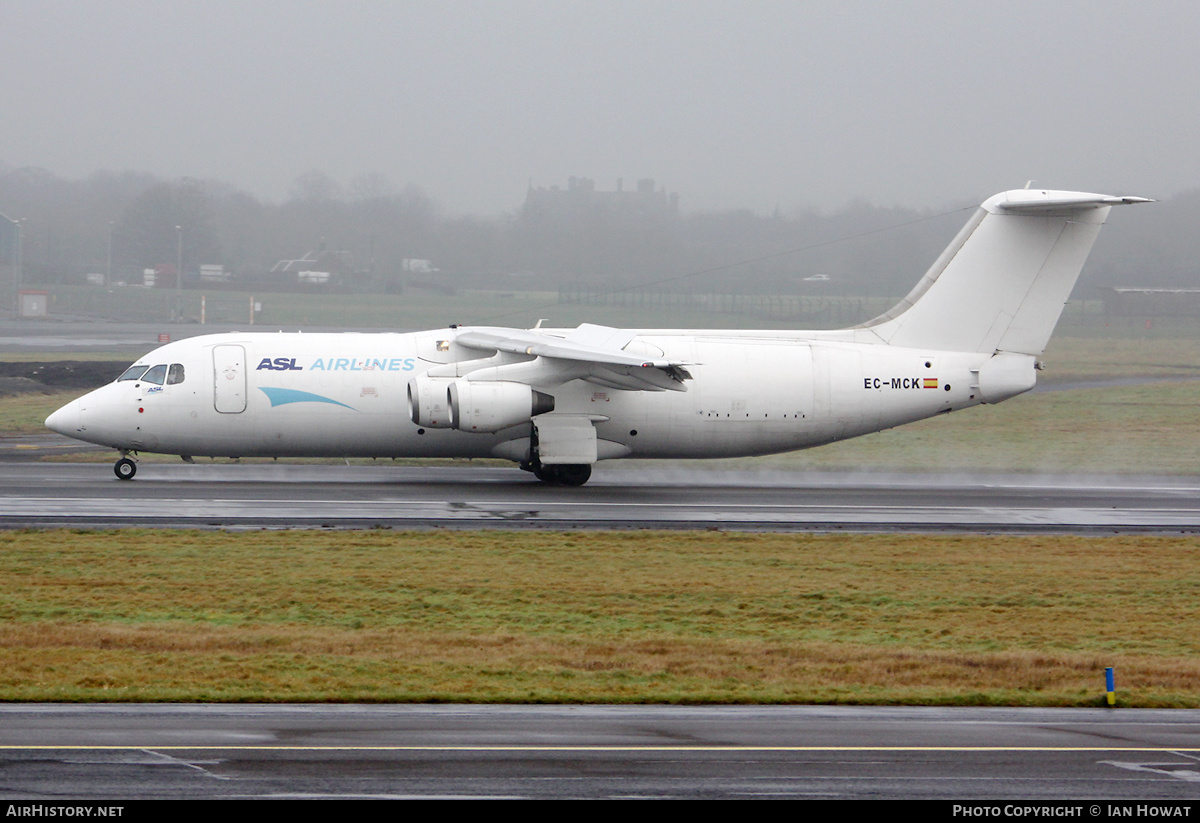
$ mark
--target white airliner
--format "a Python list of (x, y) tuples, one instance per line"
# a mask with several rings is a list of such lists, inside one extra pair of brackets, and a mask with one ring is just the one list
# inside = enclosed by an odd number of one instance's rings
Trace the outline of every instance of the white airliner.
[(486, 457), (510, 459), (550, 484), (582, 485), (598, 460), (621, 458), (696, 458), (759, 455), (813, 447), (976, 405), (999, 402), (1033, 388), (1038, 362), (1111, 205), (1148, 202), (1147, 198), (1022, 189), (998, 194), (985, 202), (906, 298), (887, 313), (851, 329), (810, 331), (716, 330), (629, 330), (587, 324), (571, 329), (460, 327), (413, 333), (235, 333), (201, 336), (164, 345), (141, 358), (115, 381), (63, 407), (45, 421), (50, 430), (118, 450), (117, 478), (132, 479), (137, 452), (177, 454), (190, 463), (193, 456)]

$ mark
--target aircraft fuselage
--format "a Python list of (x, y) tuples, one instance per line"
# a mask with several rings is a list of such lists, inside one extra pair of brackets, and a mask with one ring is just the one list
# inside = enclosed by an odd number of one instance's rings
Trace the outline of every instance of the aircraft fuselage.
[[(411, 419), (408, 392), (412, 378), (454, 361), (456, 329), (404, 334), (227, 334), (203, 336), (165, 345), (137, 361), (147, 366), (182, 366), (183, 380), (167, 384), (132, 378), (111, 383), (62, 408), (47, 424), (75, 438), (120, 449), (196, 456), (499, 457), (521, 461), (528, 450), (531, 424), (527, 421), (492, 433), (420, 426)], [(616, 391), (578, 380), (543, 388), (553, 396), (555, 414), (588, 415), (596, 430), (598, 459), (622, 457), (679, 458), (747, 456), (795, 450), (871, 432), (1003, 397), (981, 394), (979, 372), (991, 355), (906, 349), (821, 338), (819, 331), (803, 338), (732, 332), (647, 332), (630, 344), (690, 364), (688, 391)], [(1033, 357), (1022, 358), (1028, 382), (1005, 397), (1033, 385)]]

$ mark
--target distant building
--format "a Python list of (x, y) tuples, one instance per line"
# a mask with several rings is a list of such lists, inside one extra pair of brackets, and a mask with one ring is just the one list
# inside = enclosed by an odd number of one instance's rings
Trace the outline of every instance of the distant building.
[(433, 262), (429, 259), (407, 258), (403, 258), (401, 265), (401, 271), (406, 273), (425, 274), (435, 274), (441, 270), (434, 266)]
[(280, 260), (271, 268), (272, 275), (293, 275), (298, 283), (326, 283), (339, 281), (353, 273), (352, 254), (348, 251), (336, 251), (320, 250), (308, 252), (303, 258), (292, 260)]
[(199, 267), (199, 276), (202, 283), (218, 283), (230, 280), (230, 272), (226, 270), (223, 264), (201, 264)]
[(570, 177), (566, 190), (556, 186), (548, 188), (536, 188), (530, 185), (523, 209), (523, 216), (527, 218), (570, 218), (590, 214), (605, 213), (616, 217), (658, 219), (679, 216), (679, 195), (656, 187), (653, 179), (638, 180), (636, 189), (626, 190), (619, 178), (614, 191), (597, 191), (594, 179)]
[(49, 299), (47, 290), (19, 290), (18, 295), (19, 317), (24, 318), (38, 318), (47, 316)]

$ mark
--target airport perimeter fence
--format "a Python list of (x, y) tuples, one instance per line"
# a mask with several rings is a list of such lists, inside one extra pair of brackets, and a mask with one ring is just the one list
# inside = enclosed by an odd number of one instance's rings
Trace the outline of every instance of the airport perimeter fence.
[(875, 317), (895, 304), (897, 298), (887, 297), (840, 296), (823, 297), (787, 295), (722, 294), (716, 293), (700, 294), (662, 290), (635, 289), (616, 291), (604, 291), (559, 287), (559, 303), (645, 309), (662, 309), (672, 311), (742, 316), (775, 322), (785, 321), (808, 327), (834, 327), (856, 324)]
[[(489, 315), (501, 304), (509, 315), (527, 305), (530, 318), (545, 317), (546, 303), (554, 300), (555, 292), (463, 292), (453, 298), (439, 295), (345, 295), (275, 294), (253, 295), (242, 292), (185, 289), (182, 293), (181, 323), (199, 323), (201, 298), (205, 300), (207, 322), (249, 325), (252, 306), (259, 308), (253, 324), (417, 328), (429, 318), (446, 316), (462, 322)], [(871, 320), (896, 304), (895, 297), (705, 294), (652, 290), (601, 291), (561, 287), (556, 294), (559, 305), (615, 309), (602, 322), (631, 325), (658, 322), (670, 327), (711, 327), (842, 328)], [(51, 320), (88, 319), (127, 322), (171, 322), (178, 298), (174, 290), (123, 287), (49, 286), (48, 309)], [(1068, 301), (1058, 325), (1058, 334), (1149, 337), (1200, 337), (1200, 316), (1114, 313), (1104, 298)], [(588, 316), (568, 322), (599, 322)], [(523, 316), (506, 322), (520, 324), (529, 319)], [(624, 310), (629, 313), (628, 323), (622, 323)]]

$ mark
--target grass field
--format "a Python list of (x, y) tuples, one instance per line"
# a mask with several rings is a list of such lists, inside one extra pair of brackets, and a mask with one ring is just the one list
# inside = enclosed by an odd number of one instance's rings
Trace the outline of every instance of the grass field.
[(1200, 544), (1188, 538), (963, 537), (621, 532), (216, 532), (212, 531), (0, 532), (0, 699), (87, 701), (416, 701), (1099, 705), (1104, 693), (1103, 667), (1116, 667), (1121, 706), (1200, 706), (1200, 641), (1194, 622), (1200, 603)]

